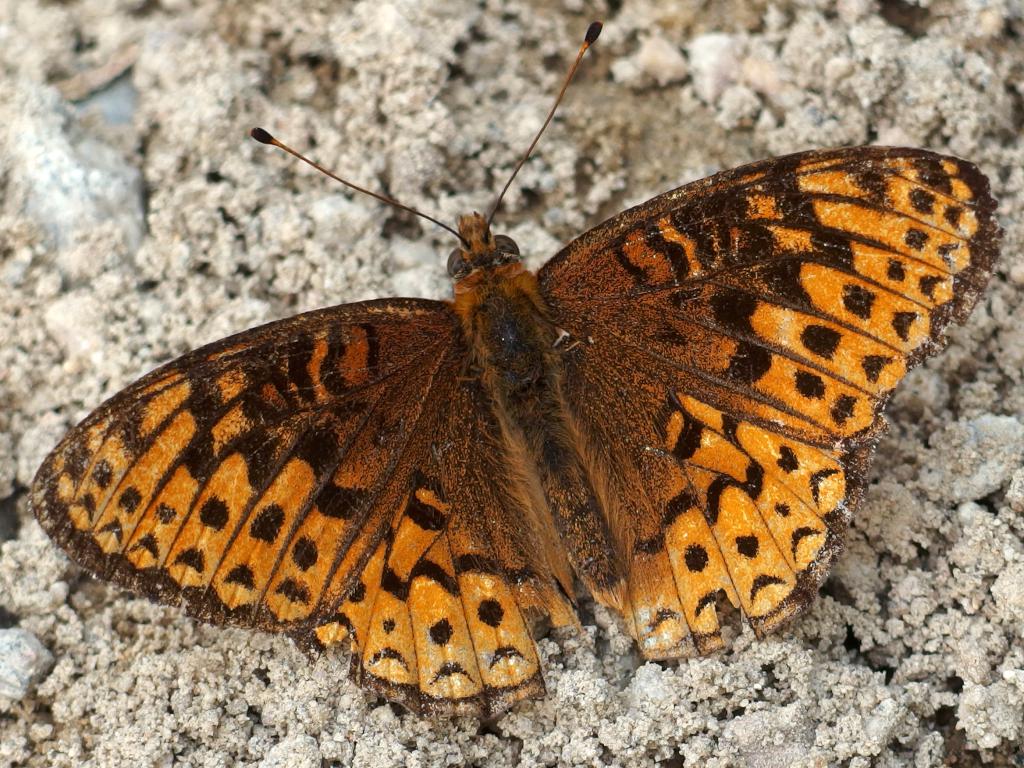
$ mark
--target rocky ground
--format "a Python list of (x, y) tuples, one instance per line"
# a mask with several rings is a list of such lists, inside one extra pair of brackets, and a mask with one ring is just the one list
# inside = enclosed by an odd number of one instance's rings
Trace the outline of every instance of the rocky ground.
[[(53, 766), (557, 766), (1018, 765), (1024, 737), (1024, 114), (1024, 8), (1018, 0), (779, 0), (773, 3), (630, 0), (564, 3), (561, 10), (527, 0), (221, 3), (210, 0), (0, 0), (0, 683), (0, 765)], [(892, 402), (865, 503), (854, 519), (848, 547), (813, 610), (784, 635), (761, 643), (743, 631), (728, 652), (675, 664), (643, 664), (611, 614), (584, 602), (583, 635), (541, 639), (550, 695), (492, 722), (420, 720), (362, 693), (348, 681), (342, 653), (310, 662), (287, 639), (202, 625), (85, 577), (45, 537), (27, 509), (27, 490), (37, 465), (69, 426), (140, 373), (202, 342), (301, 310), (382, 295), (446, 296), (446, 234), (349, 192), (245, 136), (258, 123), (349, 177), (446, 218), (488, 205), (541, 120), (590, 19), (604, 18), (605, 32), (534, 159), (524, 168), (498, 221), (537, 266), (564, 241), (627, 205), (727, 166), (799, 149), (870, 142), (928, 147), (972, 159), (991, 177), (1005, 233), (1003, 256), (989, 290), (966, 325), (952, 331), (950, 349), (909, 376)]]

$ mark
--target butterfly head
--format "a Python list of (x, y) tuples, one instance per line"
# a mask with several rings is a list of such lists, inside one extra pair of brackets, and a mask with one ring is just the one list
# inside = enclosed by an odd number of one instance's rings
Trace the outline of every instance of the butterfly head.
[(447, 267), (448, 274), (456, 281), (460, 281), (478, 269), (493, 267), (519, 262), (520, 256), (518, 245), (509, 237), (504, 235), (493, 235), (484, 216), (478, 213), (460, 217), (458, 225), (459, 235), (464, 245), (453, 250), (449, 257)]

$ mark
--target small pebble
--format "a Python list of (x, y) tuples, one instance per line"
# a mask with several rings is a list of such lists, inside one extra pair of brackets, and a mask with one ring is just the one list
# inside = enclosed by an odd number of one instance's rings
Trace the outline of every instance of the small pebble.
[(20, 628), (0, 629), (0, 697), (19, 701), (27, 694), (32, 684), (42, 677), (52, 664), (53, 656), (32, 633)]

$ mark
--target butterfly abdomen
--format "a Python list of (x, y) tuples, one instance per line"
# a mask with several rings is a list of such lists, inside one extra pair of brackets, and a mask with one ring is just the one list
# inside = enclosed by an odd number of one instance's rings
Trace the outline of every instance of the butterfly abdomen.
[(569, 422), (561, 392), (562, 367), (560, 353), (556, 347), (557, 331), (537, 290), (536, 277), (517, 264), (479, 271), (456, 287), (456, 310), (461, 315), (468, 344), (473, 351), (473, 367), (490, 396), (505, 439), (511, 444), (511, 453), (527, 456), (532, 466), (526, 468), (540, 486), (546, 510), (568, 553), (571, 564), (589, 588), (601, 594), (612, 594), (622, 581), (622, 568), (606, 514), (579, 451), (579, 442)]

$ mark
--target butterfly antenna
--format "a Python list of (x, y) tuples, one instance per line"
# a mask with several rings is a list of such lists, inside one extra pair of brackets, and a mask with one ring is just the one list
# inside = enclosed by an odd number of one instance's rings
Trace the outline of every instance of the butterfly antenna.
[(589, 25), (575, 60), (570, 68), (559, 93), (544, 122), (526, 151), (521, 158), (492, 207), (487, 219), (487, 223), (489, 227), (497, 210), (510, 186), (536, 146), (541, 136), (552, 119), (568, 88), (585, 54), (598, 38), (603, 26), (600, 21), (594, 21)]
[(467, 249), (470, 245), (455, 229), (433, 217), (401, 203), (394, 199), (362, 187), (344, 179), (303, 155), (277, 139), (264, 129), (259, 126), (250, 130), (250, 136), (258, 142), (274, 146), (286, 152), (311, 166), (325, 175), (356, 191), (366, 194), (396, 208), (403, 210), (434, 223), (454, 235)]

